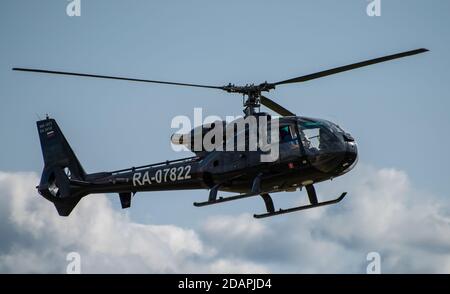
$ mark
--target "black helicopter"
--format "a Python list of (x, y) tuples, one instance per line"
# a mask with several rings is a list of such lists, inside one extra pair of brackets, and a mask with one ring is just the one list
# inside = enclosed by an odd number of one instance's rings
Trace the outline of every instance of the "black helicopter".
[[(12, 68), (20, 71), (121, 80), (223, 90), (229, 93), (243, 94), (245, 118), (266, 116), (269, 129), (274, 121), (269, 115), (259, 111), (261, 104), (282, 116), (277, 123), (279, 138), (270, 138), (272, 144), (279, 144), (279, 156), (274, 162), (262, 162), (259, 157), (263, 150), (251, 151), (247, 149), (243, 151), (195, 150), (192, 144), (184, 142), (182, 138), (192, 138), (195, 132), (194, 128), (189, 134), (172, 136), (172, 143), (185, 145), (197, 156), (114, 171), (94, 173), (86, 173), (54, 119), (47, 118), (37, 122), (38, 130), (45, 164), (40, 183), (37, 187), (39, 194), (53, 202), (60, 216), (68, 216), (80, 200), (88, 194), (101, 193), (119, 193), (122, 208), (130, 208), (132, 196), (138, 192), (147, 191), (198, 189), (209, 189), (208, 201), (194, 203), (195, 206), (205, 206), (255, 196), (261, 196), (268, 212), (261, 214), (255, 214), (254, 218), (262, 218), (337, 203), (345, 197), (345, 192), (334, 200), (319, 202), (313, 184), (328, 180), (344, 174), (352, 169), (357, 162), (358, 156), (356, 143), (353, 137), (335, 124), (329, 121), (298, 116), (261, 94), (282, 85), (303, 82), (346, 71), (378, 63), (426, 52), (424, 48), (378, 58), (273, 83), (266, 82), (256, 85), (237, 86), (230, 84), (223, 86), (213, 86), (78, 73), (24, 68)], [(310, 204), (286, 209), (275, 209), (270, 193), (286, 191), (294, 191), (302, 187), (306, 188)], [(218, 197), (218, 191), (235, 192), (236, 196)], [(213, 125), (202, 126), (202, 136), (206, 136)], [(217, 140), (218, 145), (225, 144), (225, 140)]]

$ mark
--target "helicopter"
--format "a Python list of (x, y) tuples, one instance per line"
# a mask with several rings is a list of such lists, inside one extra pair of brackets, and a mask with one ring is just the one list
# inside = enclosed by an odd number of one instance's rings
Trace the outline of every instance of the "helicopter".
[[(244, 86), (237, 86), (230, 83), (224, 86), (216, 86), (142, 79), (92, 74), (25, 68), (12, 68), (16, 71), (139, 82), (220, 90), (243, 95), (244, 119), (253, 118), (266, 118), (268, 129), (275, 129), (277, 136), (270, 138), (270, 144), (278, 144), (279, 155), (274, 161), (261, 161), (262, 149), (225, 151), (219, 148), (208, 150), (195, 148), (192, 142), (198, 127), (185, 134), (175, 134), (170, 138), (173, 144), (183, 145), (193, 152), (195, 156), (106, 172), (86, 173), (55, 120), (48, 117), (36, 122), (44, 161), (44, 167), (39, 185), (36, 187), (40, 195), (53, 203), (61, 216), (68, 216), (82, 198), (90, 194), (103, 193), (118, 193), (122, 208), (129, 208), (133, 197), (137, 192), (177, 190), (208, 189), (209, 193), (207, 201), (193, 202), (194, 206), (200, 207), (257, 196), (261, 197), (265, 204), (266, 212), (254, 215), (255, 218), (264, 218), (338, 203), (347, 195), (346, 191), (333, 200), (319, 201), (314, 185), (345, 174), (354, 168), (358, 160), (358, 148), (354, 138), (336, 124), (327, 120), (298, 116), (262, 94), (283, 85), (300, 83), (378, 63), (423, 53), (430, 50), (422, 48), (385, 56), (272, 83), (248, 84)], [(271, 195), (278, 192), (301, 190), (304, 186), (310, 204), (283, 209), (276, 209)], [(279, 115), (277, 119), (259, 110), (262, 104)], [(212, 124), (200, 126), (202, 138), (211, 132)], [(227, 139), (217, 138), (215, 147), (222, 146), (227, 143)], [(218, 196), (219, 192), (232, 192), (233, 196)], [(255, 131), (246, 125), (243, 130), (248, 133)], [(247, 146), (250, 142), (245, 138), (244, 142)], [(220, 126), (226, 128), (228, 124), (224, 123)], [(233, 133), (232, 139), (238, 135)]]

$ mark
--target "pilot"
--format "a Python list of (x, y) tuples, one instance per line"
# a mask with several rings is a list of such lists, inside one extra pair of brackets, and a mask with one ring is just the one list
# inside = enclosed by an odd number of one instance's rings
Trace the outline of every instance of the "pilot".
[(280, 128), (279, 132), (280, 138), (280, 142), (282, 143), (287, 142), (293, 139), (292, 138), (289, 128), (289, 126), (284, 126)]
[(303, 146), (306, 151), (309, 151), (314, 153), (318, 151), (318, 149), (314, 147), (310, 140), (302, 130), (300, 130), (300, 134), (301, 140)]

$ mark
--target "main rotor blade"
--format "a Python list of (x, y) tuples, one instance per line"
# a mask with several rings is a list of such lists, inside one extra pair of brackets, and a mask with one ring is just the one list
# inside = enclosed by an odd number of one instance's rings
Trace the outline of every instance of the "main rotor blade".
[(133, 78), (120, 77), (112, 76), (101, 75), (91, 74), (87, 74), (70, 72), (54, 71), (37, 69), (23, 68), (14, 68), (11, 70), (17, 71), (32, 72), (63, 75), (76, 76), (89, 77), (107, 79), (121, 80), (139, 82), (153, 83), (162, 84), (195, 87), (204, 88), (219, 89), (224, 90), (224, 88), (219, 86), (214, 86), (194, 84), (185, 83), (171, 82), (154, 80), (150, 80)]
[(331, 69), (315, 73), (294, 78), (278, 82), (272, 85), (278, 85), (294, 83), (303, 82), (335, 74), (342, 72), (351, 70), (362, 67), (379, 63), (391, 60), (405, 57), (422, 53), (429, 51), (428, 49), (423, 48), (391, 55), (369, 60), (364, 61), (352, 64)]
[(265, 105), (266, 107), (283, 116), (295, 116), (295, 114), (288, 110), (272, 100), (262, 95), (261, 94), (260, 99), (261, 104)]

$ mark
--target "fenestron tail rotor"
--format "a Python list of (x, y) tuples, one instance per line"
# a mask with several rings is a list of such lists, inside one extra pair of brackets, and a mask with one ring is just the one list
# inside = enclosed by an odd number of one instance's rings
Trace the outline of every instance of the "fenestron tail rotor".
[(166, 81), (144, 79), (115, 76), (92, 74), (48, 70), (27, 68), (13, 68), (14, 71), (33, 72), (37, 73), (52, 74), (72, 76), (97, 78), (118, 80), (149, 83), (192, 87), (214, 89), (222, 90), (231, 93), (238, 93), (244, 95), (245, 99), (244, 104), (245, 108), (244, 111), (246, 115), (253, 115), (262, 104), (273, 111), (283, 116), (291, 116), (295, 114), (260, 93), (264, 92), (268, 92), (278, 86), (296, 83), (300, 83), (320, 78), (339, 73), (375, 64), (418, 54), (430, 51), (427, 49), (422, 48), (385, 56), (356, 63), (297, 77), (273, 83), (266, 82), (259, 84), (254, 84), (243, 86), (236, 86), (230, 83), (224, 86), (218, 86), (197, 84)]

